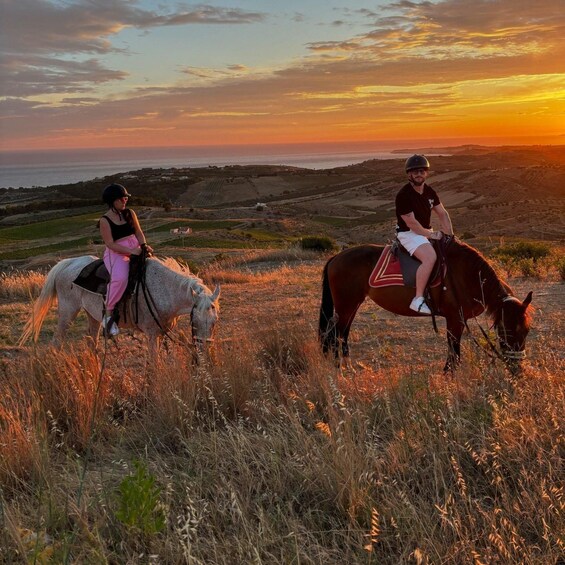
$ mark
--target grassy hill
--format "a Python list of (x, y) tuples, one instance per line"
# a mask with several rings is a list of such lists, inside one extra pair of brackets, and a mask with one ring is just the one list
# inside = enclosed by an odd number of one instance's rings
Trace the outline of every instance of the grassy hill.
[[(185, 258), (209, 286), (221, 283), (221, 311), (211, 355), (195, 364), (188, 317), (183, 317), (157, 360), (149, 360), (144, 336), (127, 331), (92, 352), (84, 338), (87, 318), (80, 314), (61, 350), (49, 344), (56, 322), (56, 309), (49, 313), (38, 344), (18, 345), (18, 338), (45, 277), (45, 268), (65, 256), (102, 252), (95, 222), (103, 207), (52, 208), (47, 190), (38, 198), (47, 208), (3, 216), (0, 226), (0, 563), (347, 563), (386, 564), (409, 563), (558, 563), (563, 556), (565, 459), (563, 362), (565, 294), (562, 231), (561, 163), (545, 162), (510, 166), (515, 156), (499, 157), (469, 147), (469, 153), (439, 160), (430, 182), (444, 195), (458, 233), (469, 232), (469, 242), (483, 249), (520, 298), (533, 291), (534, 318), (522, 374), (513, 377), (482, 348), (478, 323), (488, 330), (486, 318), (469, 324), (476, 341), (465, 335), (462, 366), (453, 377), (442, 374), (447, 348), (443, 321), (436, 336), (429, 320), (396, 317), (367, 302), (360, 307), (350, 335), (352, 367), (342, 371), (320, 353), (316, 335), (322, 271), (329, 254), (301, 250), (296, 241), (303, 235), (324, 233), (344, 244), (365, 241), (381, 242), (392, 236), (391, 202), (403, 176), (398, 171), (400, 161), (369, 162), (346, 170), (310, 171), (282, 168), (204, 170), (165, 206), (135, 204), (147, 235), (159, 255)], [(185, 238), (170, 233), (172, 228), (190, 226), (194, 232)]]

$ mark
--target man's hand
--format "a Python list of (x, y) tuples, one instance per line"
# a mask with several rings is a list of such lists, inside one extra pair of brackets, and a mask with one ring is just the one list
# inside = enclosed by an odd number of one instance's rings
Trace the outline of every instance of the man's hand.
[(429, 239), (437, 240), (441, 240), (442, 239), (444, 235), (442, 231), (434, 231), (429, 237)]

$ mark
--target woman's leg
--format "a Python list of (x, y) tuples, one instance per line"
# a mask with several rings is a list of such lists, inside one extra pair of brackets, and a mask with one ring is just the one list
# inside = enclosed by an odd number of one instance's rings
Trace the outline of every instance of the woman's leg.
[[(104, 262), (110, 275), (110, 282), (108, 286), (106, 302), (106, 310), (112, 312), (116, 304), (118, 303), (127, 287), (129, 275), (130, 263), (130, 257), (116, 253), (107, 248), (104, 254)], [(132, 250), (139, 248), (139, 244), (134, 234), (125, 238), (119, 240), (119, 244)]]
[(106, 312), (111, 313), (123, 294), (127, 286), (129, 273), (129, 257), (124, 255), (119, 254), (107, 249), (104, 255), (104, 262), (110, 275), (110, 281), (108, 285), (106, 301)]

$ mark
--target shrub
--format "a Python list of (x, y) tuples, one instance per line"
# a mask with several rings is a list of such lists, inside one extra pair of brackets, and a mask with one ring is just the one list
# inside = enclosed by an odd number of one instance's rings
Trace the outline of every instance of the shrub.
[(338, 247), (334, 239), (328, 236), (307, 236), (300, 239), (299, 242), (300, 248), (305, 250), (326, 251), (330, 251), (337, 250)]
[(542, 278), (542, 274), (541, 264), (532, 258), (524, 258), (517, 261), (517, 266), (520, 273), (525, 277), (529, 277)]
[(513, 259), (518, 261), (522, 259), (531, 259), (535, 262), (550, 255), (551, 249), (548, 244), (536, 242), (519, 242), (507, 245), (503, 245), (494, 249), (492, 254), (502, 259)]
[(159, 497), (161, 489), (155, 485), (155, 477), (148, 472), (145, 464), (139, 461), (134, 461), (135, 473), (129, 475), (122, 480), (119, 488), (118, 509), (115, 514), (118, 520), (127, 526), (135, 528), (146, 534), (152, 534), (162, 531), (165, 525), (165, 515), (159, 504)]

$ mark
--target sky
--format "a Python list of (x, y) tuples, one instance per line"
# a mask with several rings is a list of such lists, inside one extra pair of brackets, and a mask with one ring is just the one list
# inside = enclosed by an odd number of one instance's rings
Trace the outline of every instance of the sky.
[(139, 0), (0, 0), (0, 150), (88, 148), (300, 144), (379, 144), (388, 149), (423, 143), (439, 146), (475, 143), (489, 145), (565, 144), (565, 0), (363, 0), (243, 0), (197, 3)]

